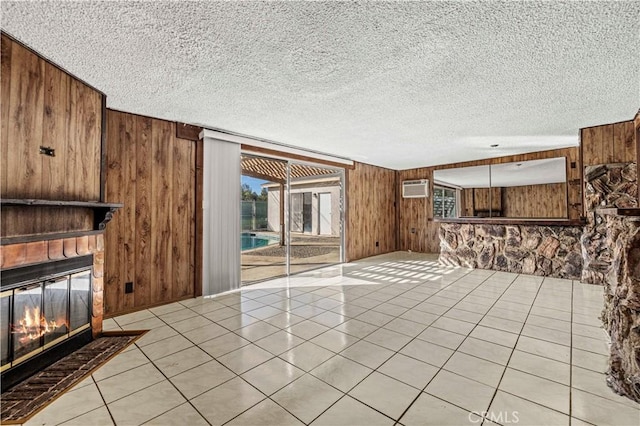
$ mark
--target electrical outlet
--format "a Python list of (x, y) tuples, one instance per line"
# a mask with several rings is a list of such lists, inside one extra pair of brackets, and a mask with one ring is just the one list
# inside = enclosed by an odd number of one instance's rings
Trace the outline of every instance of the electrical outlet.
[(126, 282), (125, 285), (125, 294), (133, 293), (134, 289), (133, 282)]
[(376, 247), (379, 247), (379, 241), (376, 241), (375, 244)]
[(411, 228), (411, 233), (414, 234), (416, 233), (416, 228)]

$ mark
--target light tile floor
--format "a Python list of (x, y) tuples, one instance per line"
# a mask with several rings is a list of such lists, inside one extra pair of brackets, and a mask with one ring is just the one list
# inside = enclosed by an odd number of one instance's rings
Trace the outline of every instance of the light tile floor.
[(192, 299), (106, 320), (104, 329), (151, 329), (145, 336), (32, 419), (28, 425), (63, 424), (94, 425), (222, 425), (445, 425), (514, 425), (640, 425), (640, 406), (613, 393), (606, 385), (607, 341), (598, 319), (602, 305), (602, 288), (573, 281), (482, 270), (442, 267), (434, 256), (404, 253), (395, 253), (261, 283), (218, 297)]

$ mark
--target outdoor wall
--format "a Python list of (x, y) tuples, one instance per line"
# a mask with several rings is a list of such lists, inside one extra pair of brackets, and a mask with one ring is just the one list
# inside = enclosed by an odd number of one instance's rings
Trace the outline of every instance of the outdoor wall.
[(280, 219), (280, 207), (281, 192), (279, 187), (268, 188), (268, 202), (267, 207), (268, 229), (274, 232), (281, 232)]
[[(311, 203), (312, 209), (312, 218), (311, 235), (319, 235), (319, 211), (320, 193), (331, 193), (331, 236), (340, 236), (340, 206), (341, 188), (337, 183), (332, 183), (325, 186), (320, 186), (317, 184), (303, 184), (292, 186), (291, 194), (310, 192), (312, 193), (312, 199)], [(279, 207), (281, 198), (279, 187), (269, 187), (268, 196), (268, 226), (270, 231), (280, 232), (280, 218)]]

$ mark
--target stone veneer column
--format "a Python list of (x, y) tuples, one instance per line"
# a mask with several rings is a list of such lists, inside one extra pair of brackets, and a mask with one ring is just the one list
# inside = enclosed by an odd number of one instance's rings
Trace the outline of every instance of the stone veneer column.
[(581, 281), (587, 283), (604, 285), (606, 281), (606, 275), (611, 263), (611, 254), (607, 241), (607, 225), (606, 218), (596, 210), (607, 208), (623, 208), (638, 207), (637, 169), (636, 163), (617, 163), (585, 167), (585, 210), (587, 222), (581, 239), (582, 253), (584, 263)]
[(605, 286), (605, 305), (602, 315), (603, 322), (611, 340), (609, 366), (607, 373), (607, 383), (614, 391), (640, 403), (640, 216), (623, 216), (609, 215), (606, 217), (607, 231), (606, 244), (611, 247), (612, 259)]

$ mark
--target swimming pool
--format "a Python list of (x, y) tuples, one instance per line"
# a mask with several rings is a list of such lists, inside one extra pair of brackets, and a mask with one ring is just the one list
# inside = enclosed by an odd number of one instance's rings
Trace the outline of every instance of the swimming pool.
[(252, 233), (241, 233), (241, 251), (244, 251), (266, 246), (270, 244), (275, 244), (280, 240), (276, 237), (274, 237), (259, 235)]

